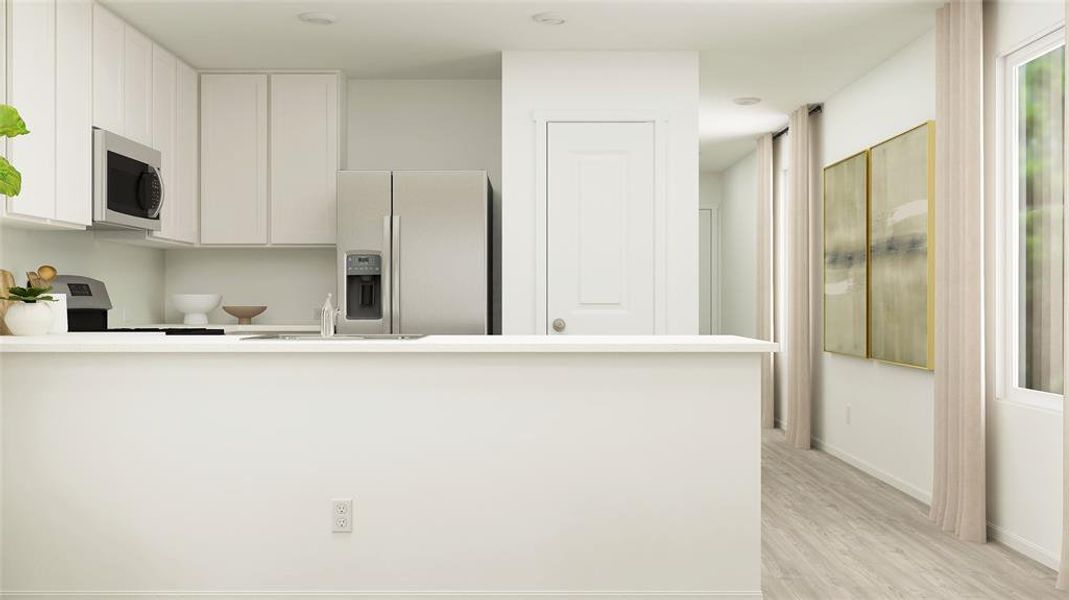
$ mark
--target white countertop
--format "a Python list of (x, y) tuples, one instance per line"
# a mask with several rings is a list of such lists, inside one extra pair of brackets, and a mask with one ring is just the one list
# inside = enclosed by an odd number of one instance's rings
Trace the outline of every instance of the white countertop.
[(734, 336), (432, 336), (408, 340), (310, 339), (306, 340), (249, 339), (241, 335), (211, 336), (169, 336), (159, 333), (69, 333), (29, 337), (0, 337), (0, 353), (314, 353), (610, 353), (764, 353), (778, 351), (776, 343)]

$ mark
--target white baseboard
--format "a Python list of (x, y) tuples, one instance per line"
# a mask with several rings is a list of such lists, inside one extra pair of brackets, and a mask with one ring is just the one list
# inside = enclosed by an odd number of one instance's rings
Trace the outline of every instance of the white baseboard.
[(301, 591), (287, 592), (150, 592), (146, 591), (128, 592), (87, 592), (21, 591), (17, 592), (0, 592), (0, 597), (13, 600), (98, 600), (102, 598), (112, 598), (124, 600), (201, 600), (300, 599), (323, 598), (361, 600), (423, 600), (448, 598), (455, 599), (474, 598), (480, 600), (528, 600), (574, 598), (594, 598), (604, 600), (628, 600), (662, 598), (684, 598), (692, 600), (748, 600), (761, 599), (761, 591), (683, 591), (661, 592), (654, 591), (634, 592), (615, 591), (595, 592), (417, 592), (305, 592)]
[(931, 506), (931, 492), (916, 487), (874, 466), (869, 463), (850, 454), (814, 436), (812, 440), (813, 448), (820, 450), (858, 469), (895, 488), (925, 504)]
[(996, 542), (1049, 568), (1055, 570), (1059, 567), (1060, 559), (1057, 555), (1018, 535), (1008, 531), (988, 521), (988, 531), (989, 539)]
[[(813, 447), (855, 467), (927, 505), (931, 505), (931, 493), (907, 483), (836, 447), (814, 437)], [(988, 522), (988, 531), (989, 539), (1049, 568), (1057, 570), (1061, 559), (1055, 554), (1020, 536)]]

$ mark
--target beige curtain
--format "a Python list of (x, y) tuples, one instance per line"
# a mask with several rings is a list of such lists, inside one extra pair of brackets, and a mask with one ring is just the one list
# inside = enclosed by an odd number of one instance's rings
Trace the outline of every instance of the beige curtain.
[(811, 405), (810, 278), (810, 118), (808, 106), (802, 106), (791, 114), (789, 122), (789, 171), (787, 187), (786, 229), (787, 237), (787, 370), (786, 379), (787, 425), (786, 440), (797, 448), (808, 449), (811, 443)]
[[(772, 340), (774, 336), (773, 323), (773, 234), (773, 139), (771, 134), (766, 134), (757, 140), (757, 250), (756, 254), (757, 298), (757, 338), (764, 340)], [(774, 427), (774, 386), (772, 354), (764, 354), (762, 358), (761, 377), (762, 383), (761, 419), (763, 428), (770, 429)]]
[(937, 119), (936, 168), (936, 236), (933, 243), (936, 259), (935, 396), (935, 444), (933, 494), (930, 517), (945, 530), (966, 541), (986, 542), (983, 275), (983, 84), (982, 3), (966, 0), (954, 0), (937, 11), (936, 42)]
[[(1069, 589), (1069, 410), (1063, 406), (1063, 514), (1061, 556), (1057, 585), (1058, 589), (1064, 590)], [(1065, 271), (1063, 281), (1069, 281), (1069, 218), (1064, 218), (1063, 225), (1066, 229), (1063, 238), (1063, 256), (1068, 258), (1063, 263)], [(1063, 346), (1069, 345), (1069, 336), (1064, 333), (1069, 322), (1069, 299), (1063, 302), (1064, 319), (1062, 319), (1063, 337)], [(1069, 396), (1069, 352), (1063, 352), (1063, 359), (1065, 363), (1065, 376), (1066, 395)], [(1062, 157), (1066, 159), (1066, 167), (1064, 171), (1066, 178), (1065, 190), (1069, 190), (1069, 152), (1065, 152)], [(1069, 140), (1069, 117), (1065, 121), (1065, 140)], [(1066, 61), (1067, 72), (1066, 81), (1069, 82), (1069, 61)], [(1066, 1), (1066, 13), (1069, 14), (1069, 0)], [(1069, 115), (1069, 103), (1067, 103), (1065, 115)], [(1069, 42), (1069, 28), (1066, 28), (1067, 42)]]

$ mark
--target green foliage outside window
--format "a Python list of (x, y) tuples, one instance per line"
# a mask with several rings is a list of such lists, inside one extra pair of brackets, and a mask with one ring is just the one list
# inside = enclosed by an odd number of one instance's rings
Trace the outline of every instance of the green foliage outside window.
[(1062, 46), (1019, 66), (1018, 103), (1019, 130), (1018, 135), (1019, 282), (1018, 295), (1020, 326), (1018, 384), (1022, 388), (1058, 394), (1063, 392), (1063, 342), (1061, 336), (1063, 292), (1064, 133), (1065, 50)]

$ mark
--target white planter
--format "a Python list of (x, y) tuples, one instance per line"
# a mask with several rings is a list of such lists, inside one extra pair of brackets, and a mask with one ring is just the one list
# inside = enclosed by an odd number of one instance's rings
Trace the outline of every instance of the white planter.
[(31, 336), (47, 334), (53, 323), (54, 314), (48, 302), (38, 302), (32, 303), (14, 302), (8, 308), (4, 316), (4, 321), (14, 336)]

